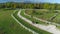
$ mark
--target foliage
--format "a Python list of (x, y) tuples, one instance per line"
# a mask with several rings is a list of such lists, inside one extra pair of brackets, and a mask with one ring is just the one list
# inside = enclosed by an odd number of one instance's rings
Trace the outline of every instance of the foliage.
[(38, 4), (34, 3), (36, 4), (32, 3), (18, 3), (12, 2), (8, 2), (6, 3), (0, 3), (0, 8), (10, 8), (14, 9), (19, 8), (26, 9), (30, 8), (29, 9), (33, 8), (31, 9), (48, 9), (52, 10), (56, 9), (60, 9), (60, 4), (56, 4), (46, 3), (40, 3)]

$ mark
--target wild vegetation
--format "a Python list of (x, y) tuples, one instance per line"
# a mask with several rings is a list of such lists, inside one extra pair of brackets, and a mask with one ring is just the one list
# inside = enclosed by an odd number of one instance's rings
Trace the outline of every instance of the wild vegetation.
[(35, 9), (44, 9), (57, 10), (58, 9), (59, 11), (60, 7), (60, 4), (56, 4), (46, 3), (37, 3), (39, 4), (35, 3), (36, 4), (32, 3), (21, 3), (11, 2), (8, 2), (4, 3), (0, 3), (0, 8), (5, 8), (16, 9), (16, 8), (27, 9), (29, 8), (32, 9), (30, 8)]
[(34, 10), (25, 10), (25, 13), (32, 16), (33, 17), (34, 16), (40, 19), (41, 19), (53, 22), (58, 23), (60, 24), (60, 20), (59, 22), (60, 18), (59, 20), (60, 16), (58, 15), (60, 15), (60, 11), (52, 10), (40, 9), (34, 9), (36, 10), (32, 9)]
[[(33, 18), (34, 15), (30, 13), (31, 10), (29, 11), (27, 13), (26, 12), (25, 10), (23, 10), (21, 11), (21, 14), (24, 17), (32, 21), (32, 23), (36, 23), (36, 24), (44, 24), (44, 25), (49, 25), (47, 23), (41, 21), (34, 18)], [(30, 15), (30, 16), (25, 15), (24, 13), (26, 13), (27, 14), (27, 13), (30, 13), (30, 14), (27, 15)], [(27, 9), (26, 9), (27, 10)], [(31, 16), (32, 15), (32, 16)]]

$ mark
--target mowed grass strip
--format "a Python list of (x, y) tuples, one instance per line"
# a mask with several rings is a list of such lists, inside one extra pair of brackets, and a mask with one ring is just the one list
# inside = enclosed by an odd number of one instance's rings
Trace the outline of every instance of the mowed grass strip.
[(0, 9), (0, 34), (33, 34), (27, 30), (20, 25), (13, 19), (11, 15), (15, 10), (10, 10), (4, 9)]
[(17, 16), (17, 12), (18, 13), (16, 10), (15, 14), (12, 15), (14, 15), (17, 20), (18, 18), (18, 22), (19, 20), (23, 25), (27, 27), (40, 34), (52, 34), (48, 32), (35, 27), (25, 21)]

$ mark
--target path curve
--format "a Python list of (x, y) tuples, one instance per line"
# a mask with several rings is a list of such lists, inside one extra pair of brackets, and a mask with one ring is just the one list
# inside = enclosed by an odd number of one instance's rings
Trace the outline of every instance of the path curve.
[(21, 11), (22, 10), (20, 10), (17, 15), (19, 15), (17, 16), (24, 20), (28, 22), (30, 24), (38, 28), (49, 32), (55, 34), (60, 34), (60, 30), (55, 27), (57, 26), (53, 25), (49, 25), (47, 26), (39, 24), (33, 24), (32, 21), (31, 21), (24, 17), (20, 15)]
[[(54, 22), (50, 22), (46, 20), (40, 19), (34, 16), (32, 17), (34, 18), (41, 21), (46, 23), (50, 23), (51, 24), (52, 23), (54, 25), (60, 26), (60, 24), (58, 24)], [(23, 14), (26, 15), (30, 17), (31, 17), (31, 16), (25, 13)]]
[(12, 15), (11, 13), (11, 15), (16, 22), (22, 26), (22, 27), (31, 32), (34, 34), (39, 34), (34, 31), (26, 27), (17, 20), (13, 15), (16, 11), (16, 9)]

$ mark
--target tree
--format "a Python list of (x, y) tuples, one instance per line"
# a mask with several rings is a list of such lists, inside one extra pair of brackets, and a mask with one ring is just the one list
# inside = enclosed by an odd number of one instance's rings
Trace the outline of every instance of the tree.
[(45, 8), (43, 9), (49, 9), (49, 4), (47, 3), (45, 3), (43, 7)]

